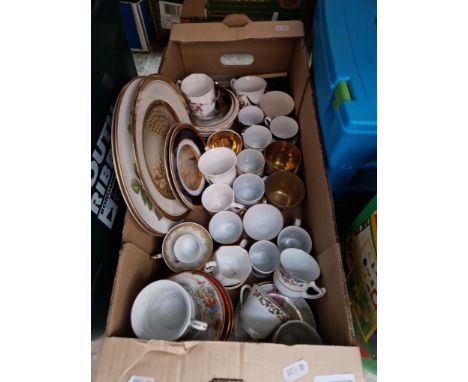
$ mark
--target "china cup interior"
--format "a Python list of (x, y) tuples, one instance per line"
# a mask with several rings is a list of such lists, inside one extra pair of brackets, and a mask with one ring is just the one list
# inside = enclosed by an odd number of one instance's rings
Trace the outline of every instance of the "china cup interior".
[(247, 93), (260, 91), (266, 88), (266, 82), (263, 78), (254, 76), (245, 76), (238, 79), (234, 82), (233, 86), (236, 92), (243, 92)]
[(259, 149), (263, 148), (267, 146), (271, 143), (272, 139), (272, 135), (269, 129), (263, 126), (259, 125), (254, 125), (249, 127), (244, 131), (243, 135), (244, 143), (249, 147)]
[(189, 263), (193, 262), (197, 260), (201, 254), (202, 250), (202, 245), (196, 236), (188, 234), (184, 234), (176, 240), (174, 247), (174, 254), (176, 258), (180, 261), (185, 263)]
[(315, 328), (314, 328), (309, 324), (299, 320), (291, 320), (281, 325), (275, 332), (272, 339), (272, 342), (287, 345), (307, 344), (310, 345), (318, 345), (322, 344), (322, 341)]
[(175, 340), (181, 337), (188, 326), (192, 316), (192, 306), (189, 295), (180, 285), (175, 282), (167, 280), (159, 280), (150, 284), (141, 291), (134, 302), (131, 313), (131, 325), (137, 337), (148, 339)]
[(278, 207), (283, 208), (297, 206), (302, 202), (305, 196), (305, 187), (303, 181), (296, 175), (287, 171), (279, 171), (274, 173), (267, 178), (265, 183), (266, 195), (269, 201)]
[(211, 212), (217, 212), (222, 211), (229, 207), (234, 201), (234, 194), (232, 189), (227, 185), (222, 183), (218, 183), (209, 186), (205, 190), (202, 195), (202, 203), (205, 208), (206, 209)]
[(217, 147), (207, 151), (200, 157), (198, 162), (198, 166), (201, 172), (206, 175), (211, 176), (223, 175), (227, 173), (235, 167), (237, 162), (237, 157), (235, 153), (230, 149), (223, 147)]
[(214, 81), (210, 77), (205, 74), (201, 73), (195, 73), (190, 75), (183, 80), (181, 85), (181, 89), (184, 94), (189, 97), (200, 97), (206, 94), (213, 89), (214, 85)]
[(255, 201), (259, 199), (263, 196), (265, 189), (264, 181), (259, 176), (252, 174), (243, 174), (236, 178), (233, 185), (233, 190), (235, 195), (237, 199), (240, 203), (245, 202), (251, 202)]
[(306, 230), (300, 227), (296, 226), (288, 226), (283, 229), (280, 233), (278, 237), (277, 242), (279, 249), (282, 250), (289, 248), (297, 248), (309, 253), (312, 249), (312, 241), (310, 236)]
[(282, 213), (274, 206), (267, 204), (257, 204), (248, 209), (244, 216), (243, 221), (245, 231), (250, 237), (256, 240), (272, 240), (277, 236), (283, 227), (284, 221)]
[(283, 141), (276, 141), (271, 143), (266, 147), (265, 152), (265, 159), (266, 163), (271, 170), (280, 171), (296, 171), (300, 164), (302, 159), (302, 155), (299, 149), (293, 144), (289, 142)]
[(262, 122), (264, 118), (264, 114), (262, 110), (256, 106), (246, 106), (239, 111), (238, 118), (241, 123), (246, 126), (257, 125)]
[(280, 252), (277, 246), (271, 242), (266, 240), (262, 240), (253, 244), (250, 249), (249, 254), (252, 265), (255, 269), (263, 273), (269, 273), (274, 271), (278, 267), (280, 259)]
[(240, 235), (241, 235), (243, 226), (242, 221), (235, 213), (228, 211), (222, 211), (215, 214), (211, 219), (209, 223), (209, 231), (213, 239), (217, 242), (221, 244), (231, 244), (239, 239)]
[(274, 136), (280, 139), (289, 139), (293, 137), (298, 133), (299, 129), (298, 123), (294, 119), (290, 117), (285, 116), (281, 116), (273, 119), (270, 125), (270, 130)]
[(260, 170), (264, 167), (265, 163), (264, 157), (262, 153), (254, 149), (243, 149), (237, 156), (237, 165), (239, 169), (242, 173), (248, 173), (255, 172)]
[(320, 269), (318, 264), (315, 260), (310, 254), (299, 249), (293, 248), (289, 248), (282, 251), (280, 257), (280, 262), (285, 271), (295, 278), (308, 282), (314, 281), (320, 277)]
[(294, 109), (294, 101), (290, 95), (284, 92), (280, 91), (271, 91), (263, 95), (259, 102), (259, 106), (263, 111), (265, 115), (270, 117), (279, 116), (285, 116), (291, 113)]

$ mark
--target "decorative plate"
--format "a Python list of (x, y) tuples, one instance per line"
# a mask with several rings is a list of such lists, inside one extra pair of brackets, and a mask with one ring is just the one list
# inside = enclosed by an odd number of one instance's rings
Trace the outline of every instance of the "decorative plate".
[(165, 169), (164, 145), (166, 136), (172, 124), (180, 122), (191, 122), (185, 101), (173, 83), (164, 77), (157, 75), (150, 75), (141, 84), (135, 99), (133, 119), (133, 139), (136, 164), (149, 198), (165, 217), (172, 220), (179, 220), (188, 214), (189, 210), (174, 198), (169, 185), (169, 181)]
[[(289, 316), (291, 320), (300, 320), (307, 323), (316, 328), (316, 325), (313, 313), (307, 303), (303, 298), (289, 298), (282, 295), (280, 293), (271, 282), (266, 282), (258, 284), (261, 290), (265, 292), (273, 298)], [(236, 308), (234, 319), (234, 327), (230, 340), (242, 342), (258, 342), (258, 340), (252, 339), (242, 328), (239, 321), (240, 303), (239, 303)]]
[(217, 341), (221, 339), (224, 331), (226, 315), (223, 299), (215, 285), (201, 272), (184, 271), (171, 276), (167, 278), (178, 283), (187, 290), (194, 300), (196, 313), (195, 318), (208, 324), (207, 331), (192, 331), (192, 335), (188, 340), (198, 340)]
[(198, 160), (205, 150), (203, 139), (191, 125), (185, 124), (180, 124), (170, 131), (171, 133), (168, 150), (169, 166), (169, 173), (172, 179), (176, 194), (187, 207), (191, 209), (198, 209), (202, 208), (201, 196), (204, 190), (208, 185), (203, 175), (198, 168)]
[(233, 317), (234, 319), (234, 310), (233, 306), (232, 301), (227, 290), (223, 286), (216, 278), (209, 274), (204, 272), (198, 272), (201, 273), (215, 285), (222, 296), (225, 308), (226, 316), (225, 323), (225, 327), (222, 335), (220, 340), (228, 341), (231, 335), (233, 328), (234, 322)]
[[(205, 228), (198, 224), (191, 222), (184, 222), (171, 229), (164, 238), (162, 251), (165, 262), (170, 269), (175, 272), (179, 272), (189, 270), (203, 269), (205, 265), (209, 260), (213, 252), (213, 242), (210, 234)], [(175, 255), (174, 250), (175, 243), (182, 235), (189, 235), (194, 236), (199, 244), (199, 247), (201, 251), (201, 255), (199, 260), (192, 263), (184, 263), (179, 261)]]
[(138, 77), (131, 80), (121, 91), (118, 97), (114, 111), (111, 136), (113, 159), (118, 183), (124, 199), (129, 210), (133, 217), (147, 233), (157, 236), (162, 236), (168, 232), (177, 222), (165, 218), (153, 205), (149, 198), (141, 180), (135, 162), (133, 147), (131, 130), (132, 112), (135, 98), (139, 86), (144, 79), (143, 77)]

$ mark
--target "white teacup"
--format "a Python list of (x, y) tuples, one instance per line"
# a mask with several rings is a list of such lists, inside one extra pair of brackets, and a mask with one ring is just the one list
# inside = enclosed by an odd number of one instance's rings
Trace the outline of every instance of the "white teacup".
[(202, 251), (202, 245), (196, 236), (188, 234), (184, 234), (176, 240), (174, 247), (174, 254), (177, 259), (178, 260), (183, 263), (188, 264), (195, 262), (199, 258)]
[(188, 103), (193, 114), (200, 117), (210, 117), (215, 111), (216, 99), (214, 82), (208, 75), (201, 73), (195, 73), (186, 77), (181, 84), (181, 90), (188, 100)]
[(237, 173), (240, 175), (244, 174), (249, 173), (255, 174), (259, 176), (263, 176), (265, 164), (265, 159), (263, 154), (257, 150), (248, 148), (241, 151), (237, 156)]
[(263, 78), (255, 76), (243, 76), (236, 80), (234, 79), (231, 80), (231, 86), (240, 100), (242, 106), (248, 105), (252, 103), (257, 104), (264, 93), (267, 85), (266, 81)]
[(264, 126), (258, 125), (254, 125), (249, 127), (242, 133), (243, 137), (244, 147), (246, 148), (250, 148), (262, 151), (264, 149), (272, 142), (272, 135), (269, 129)]
[(217, 147), (206, 151), (199, 159), (198, 163), (198, 167), (209, 183), (213, 184), (216, 183), (225, 183), (223, 184), (231, 185), (236, 176), (237, 155), (231, 149), (223, 147)]
[(275, 140), (282, 140), (293, 141), (297, 135), (299, 131), (299, 126), (296, 120), (290, 117), (286, 116), (275, 117), (277, 118), (265, 117), (265, 123), (270, 129)]
[[(287, 321), (289, 317), (275, 301), (266, 293), (261, 290), (256, 283), (252, 287), (249, 285), (244, 285), (241, 289), (240, 301), (241, 307), (239, 314), (240, 327), (254, 339), (264, 339), (277, 327), (282, 323)], [(247, 290), (251, 291), (245, 301), (244, 295)]]
[(238, 119), (241, 124), (245, 126), (249, 126), (256, 125), (260, 124), (264, 119), (264, 114), (262, 110), (258, 107), (256, 106), (246, 106), (239, 111), (238, 115)]
[(195, 320), (195, 307), (191, 296), (183, 287), (174, 281), (166, 280), (158, 280), (145, 287), (138, 295), (133, 304), (131, 312), (131, 325), (137, 337), (141, 338), (173, 341), (179, 339), (188, 334), (192, 328), (196, 330), (206, 330), (208, 325), (204, 322)]
[(243, 204), (241, 205), (250, 206), (256, 204), (261, 200), (264, 194), (265, 190), (265, 184), (262, 178), (257, 175), (253, 174), (243, 174), (236, 178), (233, 184), (233, 190), (235, 197), (236, 202)]
[(257, 204), (248, 209), (243, 218), (243, 223), (245, 231), (253, 240), (272, 240), (277, 236), (283, 227), (284, 223), (283, 216), (279, 209), (272, 205), (268, 204)]
[(229, 287), (244, 283), (249, 276), (252, 270), (248, 253), (244, 248), (248, 241), (244, 239), (238, 246), (221, 246), (215, 253), (213, 261), (207, 263), (204, 270), (213, 274), (221, 283), (224, 287)]
[[(316, 260), (308, 253), (296, 248), (289, 248), (281, 252), (279, 266), (275, 272), (273, 278), (274, 284), (280, 293), (288, 297), (295, 298), (301, 297), (311, 299), (317, 299), (325, 295), (326, 289), (317, 286), (315, 281), (320, 277), (320, 268)], [(313, 294), (308, 293), (309, 288), (317, 292)]]
[(259, 101), (258, 106), (263, 110), (264, 114), (268, 117), (272, 117), (285, 116), (291, 113), (294, 109), (294, 101), (292, 97), (288, 94), (284, 92), (280, 91), (272, 91), (263, 95)]
[(312, 249), (312, 240), (308, 232), (304, 229), (300, 227), (301, 220), (296, 218), (294, 225), (283, 228), (279, 234), (277, 240), (278, 247), (282, 251), (288, 248), (295, 248), (300, 249), (306, 252), (310, 253)]
[(205, 189), (202, 195), (202, 205), (210, 214), (214, 214), (221, 211), (227, 210), (231, 210), (234, 212), (238, 212), (244, 210), (244, 205), (235, 202), (234, 192), (231, 187), (223, 183), (217, 183), (211, 185)]
[(255, 242), (250, 248), (249, 251), (249, 255), (252, 266), (253, 271), (257, 276), (264, 277), (270, 276), (275, 270), (279, 266), (280, 258), (280, 251), (277, 246), (273, 243), (269, 241), (265, 240)]
[(209, 223), (209, 232), (215, 241), (221, 244), (231, 244), (237, 242), (240, 238), (242, 233), (243, 227), (242, 221), (239, 216), (234, 213), (230, 211), (222, 211), (215, 214), (211, 219)]

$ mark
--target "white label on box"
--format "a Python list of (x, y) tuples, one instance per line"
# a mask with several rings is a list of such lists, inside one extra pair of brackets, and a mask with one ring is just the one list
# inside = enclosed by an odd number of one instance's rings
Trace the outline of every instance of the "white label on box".
[(329, 375), (317, 376), (314, 378), (314, 382), (355, 382), (355, 378), (353, 374), (337, 374), (333, 375)]
[(155, 379), (151, 377), (141, 376), (137, 376), (133, 375), (129, 378), (128, 382), (155, 382)]
[(288, 382), (292, 382), (305, 375), (308, 374), (309, 370), (308, 364), (303, 360), (299, 360), (299, 361), (292, 364), (288, 366), (283, 369), (283, 378)]
[(287, 25), (277, 25), (276, 27), (275, 25), (275, 30), (280, 31), (285, 31), (289, 30), (289, 26)]
[(180, 19), (182, 4), (173, 3), (169, 2), (161, 1), (159, 3), (160, 13), (160, 17), (161, 27), (165, 29), (170, 29), (174, 23), (180, 23)]

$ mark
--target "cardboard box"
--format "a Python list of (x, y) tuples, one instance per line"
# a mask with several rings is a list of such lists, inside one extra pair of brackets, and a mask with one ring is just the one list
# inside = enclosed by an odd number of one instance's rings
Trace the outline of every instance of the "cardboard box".
[[(209, 382), (222, 381), (294, 381), (294, 376), (305, 375), (296, 381), (334, 382), (364, 382), (359, 349), (353, 345), (354, 335), (340, 248), (336, 230), (332, 200), (325, 170), (308, 67), (308, 58), (303, 38), (304, 34), (302, 23), (297, 21), (251, 22), (244, 15), (230, 15), (223, 23), (175, 24), (160, 67), (160, 72), (174, 81), (194, 72), (203, 72), (219, 78), (251, 74), (265, 74), (286, 73), (290, 91), (295, 101), (295, 115), (301, 127), (301, 143), (303, 155), (303, 177), (307, 190), (307, 196), (300, 210), (305, 227), (311, 234), (314, 244), (314, 255), (322, 268), (319, 283), (327, 288), (327, 295), (312, 302), (318, 329), (325, 346), (290, 346), (262, 343), (215, 342), (171, 342), (154, 340), (148, 341), (134, 338), (130, 323), (130, 313), (133, 302), (140, 290), (150, 282), (165, 276), (157, 262), (150, 260), (150, 254), (159, 251), (161, 239), (154, 240), (128, 218), (125, 223), (123, 244), (120, 254), (107, 325), (107, 334), (95, 375), (95, 381)], [(249, 53), (255, 58), (249, 66), (230, 66), (220, 63), (223, 54)], [(188, 220), (199, 221), (206, 225), (208, 217), (197, 211), (189, 215)]]

